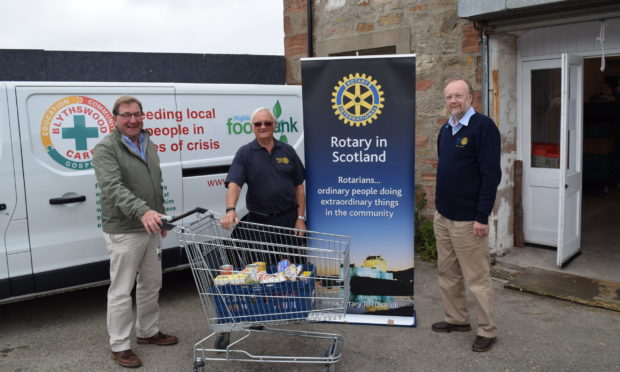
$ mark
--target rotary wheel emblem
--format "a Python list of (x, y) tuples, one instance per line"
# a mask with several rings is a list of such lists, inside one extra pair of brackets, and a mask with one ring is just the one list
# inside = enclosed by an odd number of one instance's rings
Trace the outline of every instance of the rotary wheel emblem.
[(376, 120), (382, 109), (384, 100), (380, 85), (369, 75), (356, 73), (355, 75), (351, 74), (342, 78), (334, 88), (331, 100), (335, 115), (346, 124), (358, 126), (369, 124)]

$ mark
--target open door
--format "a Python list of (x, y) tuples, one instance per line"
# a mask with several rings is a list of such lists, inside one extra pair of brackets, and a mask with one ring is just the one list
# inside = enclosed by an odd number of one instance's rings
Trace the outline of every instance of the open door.
[(562, 53), (561, 121), (560, 128), (560, 162), (559, 185), (558, 241), (557, 256), (557, 266), (563, 266), (573, 257), (580, 252), (581, 234), (582, 179), (582, 140), (583, 116), (582, 112), (583, 102), (582, 94), (583, 90), (583, 57)]

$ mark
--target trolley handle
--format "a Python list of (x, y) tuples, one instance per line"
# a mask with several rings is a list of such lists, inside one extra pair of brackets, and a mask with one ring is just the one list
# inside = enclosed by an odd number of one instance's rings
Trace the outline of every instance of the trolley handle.
[(207, 212), (208, 212), (208, 210), (204, 208), (200, 207), (197, 207), (193, 209), (184, 213), (173, 218), (168, 217), (170, 216), (164, 216), (160, 218), (164, 221), (160, 226), (165, 230), (171, 230), (176, 226), (172, 223), (196, 213), (200, 213), (203, 214)]

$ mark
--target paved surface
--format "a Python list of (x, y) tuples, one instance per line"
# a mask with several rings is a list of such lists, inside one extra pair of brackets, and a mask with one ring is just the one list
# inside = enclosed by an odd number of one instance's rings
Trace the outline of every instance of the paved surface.
[[(620, 313), (502, 288), (502, 282), (494, 281), (496, 292), (496, 316), (500, 331), (498, 343), (488, 353), (473, 353), (470, 348), (476, 332), (441, 334), (430, 331), (431, 323), (441, 319), (441, 308), (437, 287), (435, 266), (417, 260), (415, 277), (415, 302), (418, 324), (417, 328), (395, 328), (379, 326), (316, 324), (295, 325), (295, 328), (341, 333), (345, 336), (343, 359), (337, 370), (345, 371), (620, 371)], [(94, 288), (24, 302), (0, 306), (0, 371), (126, 371), (114, 364), (109, 355), (105, 321), (105, 288)], [(141, 371), (192, 371), (192, 344), (209, 333), (189, 271), (166, 274), (161, 300), (163, 330), (180, 336), (180, 344), (173, 346), (138, 345), (134, 349), (144, 362)], [(318, 367), (302, 367), (287, 365), (243, 364), (227, 365), (221, 361), (207, 364), (207, 371), (319, 371)], [(278, 346), (278, 340), (259, 339), (250, 342), (251, 346), (283, 354), (308, 352), (310, 346), (300, 340)]]
[(503, 287), (563, 299), (586, 305), (604, 308), (611, 310), (620, 311), (620, 283), (587, 278), (580, 276), (555, 271), (551, 271), (543, 269), (529, 267), (511, 273), (509, 281)]
[(525, 268), (529, 267), (533, 267), (591, 278), (601, 280), (611, 281), (620, 283), (620, 250), (614, 249), (619, 252), (614, 252), (610, 250), (604, 253), (588, 251), (585, 247), (580, 256), (577, 257), (562, 269), (556, 265), (556, 250), (528, 247), (519, 248), (514, 247), (504, 256), (496, 257), (496, 261), (501, 264), (514, 265)]

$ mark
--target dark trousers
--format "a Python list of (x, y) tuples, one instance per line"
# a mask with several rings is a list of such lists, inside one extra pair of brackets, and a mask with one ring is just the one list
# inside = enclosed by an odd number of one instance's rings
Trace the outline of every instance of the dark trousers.
[[(242, 268), (246, 265), (255, 262), (265, 262), (267, 266), (277, 266), (277, 262), (287, 259), (289, 263), (300, 264), (307, 264), (307, 256), (305, 248), (306, 238), (294, 235), (294, 231), (279, 228), (294, 228), (297, 218), (296, 208), (278, 215), (265, 215), (251, 212), (242, 219), (232, 232), (231, 238), (243, 241), (233, 243), (237, 249), (232, 249), (228, 256), (231, 263), (237, 269)], [(244, 224), (245, 221), (262, 225)]]

